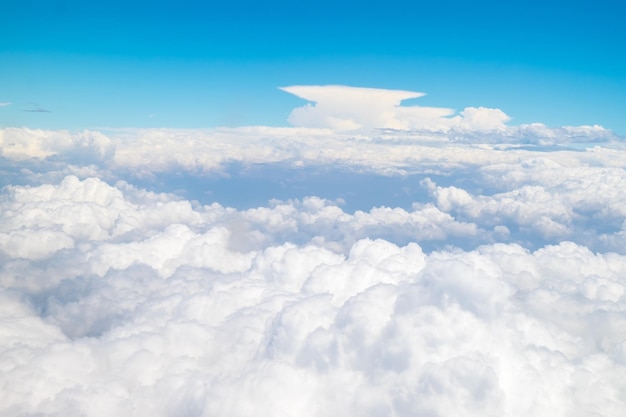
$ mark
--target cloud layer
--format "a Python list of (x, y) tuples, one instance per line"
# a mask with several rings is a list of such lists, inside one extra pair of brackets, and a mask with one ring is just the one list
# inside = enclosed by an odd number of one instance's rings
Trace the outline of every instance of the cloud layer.
[[(623, 149), (624, 139), (599, 126), (549, 128), (539, 123), (508, 128), (501, 132), (460, 131), (442, 132), (430, 132), (379, 130), (359, 133), (336, 133), (327, 129), (254, 127), (195, 130), (157, 129), (134, 129), (103, 131), (86, 130), (77, 132), (8, 128), (0, 129), (0, 156), (10, 163), (47, 165), (33, 170), (50, 172), (53, 163), (67, 169), (68, 165), (77, 169), (96, 168), (114, 172), (131, 170), (134, 176), (148, 176), (156, 172), (165, 172), (175, 169), (190, 172), (205, 172), (218, 171), (233, 163), (246, 165), (263, 164), (283, 164), (294, 167), (327, 166), (344, 166), (348, 169), (383, 174), (420, 172), (426, 170), (442, 170), (463, 165), (473, 166), (518, 160), (522, 156), (545, 153), (546, 148), (576, 151), (601, 145), (605, 148)], [(613, 155), (609, 155), (607, 163), (615, 164)], [(517, 153), (503, 152), (512, 149), (523, 151)], [(592, 158), (600, 157), (600, 152), (594, 152)]]
[[(294, 128), (254, 127), (204, 130), (138, 129), (74, 132), (0, 128), (0, 415), (15, 416), (293, 416), (510, 416), (549, 415), (621, 417), (626, 407), (626, 206), (626, 152), (623, 139), (598, 126), (552, 128), (539, 124), (508, 126), (500, 110), (466, 109), (456, 116), (448, 110), (400, 106), (402, 100), (418, 97), (421, 93), (339, 87), (286, 87), (288, 91), (316, 103), (293, 111)], [(230, 205), (219, 199), (219, 186), (244, 203)]]
[[(425, 253), (418, 242), (451, 234), (473, 235), (476, 227), (458, 222), (433, 207), (409, 213), (383, 208), (350, 216), (327, 200), (311, 199), (240, 211), (216, 205), (196, 206), (169, 195), (149, 193), (121, 182), (115, 187), (97, 179), (65, 178), (60, 184), (7, 188), (2, 196), (1, 351), (2, 414), (10, 415), (195, 415), (392, 415), (509, 415), (550, 414), (618, 416), (624, 408), (626, 352), (625, 255), (593, 253), (586, 246), (566, 241), (531, 251), (516, 243), (481, 244), (470, 250), (449, 249)], [(414, 241), (404, 245), (360, 236), (358, 230), (373, 226), (368, 235), (384, 228), (393, 235), (413, 224)], [(478, 205), (471, 196), (427, 183), (442, 209), (459, 202)]]

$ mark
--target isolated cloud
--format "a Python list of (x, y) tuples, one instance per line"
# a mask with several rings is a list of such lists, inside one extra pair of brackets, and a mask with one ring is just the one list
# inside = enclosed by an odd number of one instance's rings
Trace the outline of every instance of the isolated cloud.
[(314, 103), (293, 110), (288, 119), (294, 126), (321, 128), (328, 128), (338, 131), (348, 131), (362, 129), (380, 128), (409, 130), (414, 129), (434, 131), (447, 131), (451, 129), (489, 131), (505, 130), (505, 123), (511, 119), (499, 109), (477, 108), (469, 107), (453, 118), (454, 110), (446, 108), (415, 106), (401, 106), (401, 102), (408, 99), (422, 97), (424, 93), (396, 90), (361, 88), (337, 85), (325, 86), (299, 86), (281, 87), (282, 90)]
[(426, 123), (451, 114), (451, 110), (442, 108), (424, 107), (415, 107), (399, 108), (401, 101), (421, 97), (424, 93), (396, 90), (365, 88), (332, 85), (330, 86), (293, 86), (280, 89), (315, 103), (314, 105), (308, 105), (296, 109), (291, 113), (289, 120), (293, 125), (305, 127), (328, 128), (339, 131), (346, 131), (374, 127), (401, 129), (409, 129), (411, 120), (421, 120)]
[[(0, 384), (4, 387), (0, 413), (10, 415), (152, 415), (335, 415), (339, 413), (365, 415), (508, 415), (551, 414), (620, 416), (625, 406), (626, 322), (626, 256), (613, 253), (594, 253), (582, 245), (568, 241), (531, 251), (518, 244), (486, 244), (467, 251), (456, 249), (426, 252), (416, 241), (400, 246), (387, 240), (356, 237), (350, 244), (330, 245), (336, 225), (390, 227), (393, 234), (410, 223), (414, 213), (383, 209), (349, 215), (330, 202), (315, 198), (240, 211), (216, 205), (196, 206), (170, 195), (149, 193), (124, 183), (112, 186), (100, 180), (69, 177), (59, 184), (6, 188), (1, 199), (2, 237), (19, 232), (32, 243), (19, 251), (12, 245), (2, 245), (0, 329)], [(438, 205), (474, 202), (463, 193), (440, 190), (437, 195)], [(72, 242), (55, 246), (35, 245), (44, 233), (56, 234), (49, 242)], [(297, 243), (296, 237), (317, 232), (307, 241)], [(460, 229), (459, 233), (476, 233), (476, 229)], [(394, 230), (394, 221), (406, 225)]]
[(4, 107), (9, 105), (12, 103), (8, 102), (0, 102), (0, 107)]

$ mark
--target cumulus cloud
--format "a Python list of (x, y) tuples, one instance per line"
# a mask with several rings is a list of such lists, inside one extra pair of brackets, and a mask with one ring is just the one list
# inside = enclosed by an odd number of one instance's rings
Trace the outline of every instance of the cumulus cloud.
[(451, 129), (465, 130), (496, 131), (505, 129), (505, 124), (511, 118), (499, 109), (479, 108), (467, 107), (458, 116), (450, 117), (456, 112), (447, 108), (416, 106), (401, 106), (401, 101), (422, 97), (425, 93), (397, 90), (352, 87), (339, 85), (328, 85), (326, 86), (297, 86), (281, 87), (282, 90), (314, 103), (293, 110), (288, 119), (294, 126), (322, 128), (328, 128), (338, 131), (348, 131), (360, 129), (382, 128), (407, 130), (412, 129), (439, 131), (447, 131)]
[[(0, 129), (0, 306), (0, 415), (172, 416), (345, 415), (384, 416), (503, 416), (556, 415), (621, 417), (626, 406), (626, 200), (626, 156), (622, 138), (599, 126), (549, 127), (541, 124), (506, 126), (507, 116), (496, 109), (467, 109), (456, 115), (447, 110), (401, 106), (402, 101), (422, 93), (337, 87), (288, 87), (291, 92), (317, 104), (295, 110), (292, 116), (308, 127), (285, 128), (255, 127), (196, 130), (138, 129), (70, 132), (17, 128)], [(217, 197), (218, 184), (245, 203), (231, 206)], [(348, 207), (358, 192), (376, 202)], [(266, 180), (241, 186), (246, 175)], [(249, 204), (256, 192), (262, 202)]]
[(282, 90), (314, 103), (295, 109), (289, 117), (289, 121), (296, 126), (329, 128), (339, 131), (378, 127), (385, 128), (408, 129), (410, 119), (422, 120), (428, 122), (453, 113), (450, 109), (425, 107), (398, 108), (402, 100), (421, 97), (424, 93), (396, 90), (391, 90), (330, 85), (332, 86), (294, 86), (281, 88)]
[(68, 159), (73, 157), (78, 158), (82, 164), (94, 158), (103, 159), (113, 150), (111, 140), (101, 132), (87, 130), (78, 132), (71, 132), (64, 130), (47, 130), (23, 128), (5, 128), (0, 130), (0, 149), (2, 157), (14, 160), (22, 161), (32, 158), (43, 158), (61, 156)]
[[(58, 184), (6, 188), (1, 199), (2, 237), (20, 232), (31, 245), (2, 244), (0, 335), (3, 396), (1, 412), (8, 415), (136, 415), (137, 411), (160, 415), (334, 415), (338, 413), (366, 415), (527, 415), (532, 414), (619, 415), (625, 406), (626, 326), (626, 256), (615, 253), (594, 253), (583, 245), (567, 241), (530, 250), (517, 243), (480, 243), (472, 249), (423, 250), (418, 226), (415, 239), (403, 245), (354, 233), (361, 227), (390, 228), (393, 235), (413, 224), (433, 224), (437, 216), (383, 209), (349, 215), (331, 202), (313, 198), (242, 211), (216, 205), (196, 206), (170, 195), (149, 193), (124, 183), (109, 185), (98, 179), (67, 178)], [(435, 189), (437, 204), (443, 208), (475, 201), (470, 194)], [(441, 230), (468, 234), (477, 233), (448, 217)], [(339, 223), (354, 236), (342, 244), (330, 244)], [(39, 243), (47, 232), (55, 237)]]

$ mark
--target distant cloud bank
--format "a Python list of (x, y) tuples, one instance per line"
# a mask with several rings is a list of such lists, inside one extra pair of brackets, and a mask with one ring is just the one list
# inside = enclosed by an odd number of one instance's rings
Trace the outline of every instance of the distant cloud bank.
[(219, 170), (229, 163), (258, 164), (284, 163), (302, 167), (336, 163), (373, 172), (406, 173), (424, 170), (425, 166), (435, 169), (458, 163), (472, 164), (514, 158), (516, 154), (507, 154), (504, 150), (524, 149), (537, 152), (547, 147), (575, 151), (600, 145), (611, 148), (621, 148), (625, 140), (600, 126), (587, 126), (551, 128), (541, 124), (512, 126), (498, 131), (469, 130), (440, 132), (436, 131), (379, 129), (369, 131), (341, 132), (319, 128), (284, 128), (262, 127), (224, 128), (197, 130), (173, 129), (122, 129), (102, 131), (86, 130), (77, 132), (20, 128), (0, 128), (0, 156), (12, 160), (23, 161), (35, 158), (42, 161), (52, 159), (83, 164), (88, 160), (92, 165), (112, 170), (133, 168), (140, 174), (145, 171), (165, 171), (177, 167), (187, 170), (213, 171)]

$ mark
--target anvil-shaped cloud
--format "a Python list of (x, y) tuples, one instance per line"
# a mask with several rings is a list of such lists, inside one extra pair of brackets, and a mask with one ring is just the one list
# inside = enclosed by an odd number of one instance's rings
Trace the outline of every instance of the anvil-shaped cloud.
[(457, 115), (453, 109), (438, 107), (410, 106), (400, 106), (403, 100), (422, 97), (424, 93), (411, 91), (353, 87), (338, 85), (314, 86), (297, 86), (281, 87), (282, 90), (314, 103), (294, 109), (289, 116), (289, 122), (296, 126), (303, 127), (329, 128), (336, 131), (346, 131), (362, 129), (379, 128), (410, 130), (447, 131), (452, 130), (476, 130), (485, 131), (504, 130), (510, 117), (499, 109), (467, 107)]

